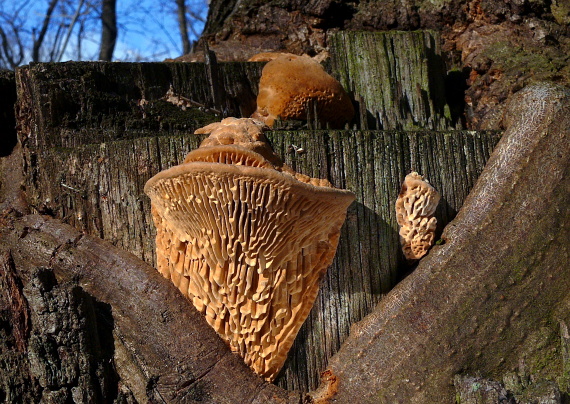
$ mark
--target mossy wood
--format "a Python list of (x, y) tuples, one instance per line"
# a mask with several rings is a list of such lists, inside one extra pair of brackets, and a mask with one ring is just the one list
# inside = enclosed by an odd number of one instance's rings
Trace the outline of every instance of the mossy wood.
[(446, 101), (445, 82), (446, 72), (441, 54), (439, 34), (433, 31), (394, 32), (360, 32), (340, 31), (329, 35), (331, 58), (331, 69), (344, 87), (359, 104), (359, 117), (360, 127), (364, 129), (405, 130), (427, 129), (432, 130), (443, 130), (455, 128), (457, 124)]
[[(144, 183), (156, 173), (180, 163), (187, 153), (198, 146), (203, 137), (191, 134), (195, 128), (222, 117), (216, 114), (220, 107), (212, 104), (206, 78), (207, 66), (200, 64), (141, 64), (68, 63), (57, 65), (35, 65), (18, 70), (20, 138), (25, 147), (27, 198), (35, 211), (52, 215), (87, 233), (101, 237), (154, 265), (155, 259), (155, 230), (150, 217), (150, 203), (143, 191)], [(349, 210), (335, 261), (323, 280), (321, 293), (310, 316), (300, 332), (278, 383), (284, 387), (306, 390), (316, 387), (319, 375), (348, 334), (350, 325), (363, 318), (402, 275), (405, 265), (401, 252), (394, 206), (403, 178), (411, 171), (421, 171), (442, 194), (443, 200), (437, 212), (439, 230), (454, 217), (482, 169), (500, 134), (491, 132), (432, 132), (324, 131), (274, 131), (268, 135), (276, 152), (294, 169), (312, 177), (327, 178), (336, 186), (354, 191), (358, 199)], [(233, 82), (232, 76), (254, 90), (254, 80), (249, 78), (260, 65), (219, 64), (225, 86)], [(205, 107), (182, 109), (161, 99), (172, 84), (174, 92)], [(231, 114), (240, 114), (238, 104)]]

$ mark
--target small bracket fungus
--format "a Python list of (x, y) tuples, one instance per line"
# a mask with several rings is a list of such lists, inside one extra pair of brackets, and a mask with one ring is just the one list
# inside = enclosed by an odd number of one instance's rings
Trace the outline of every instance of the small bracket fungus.
[(316, 109), (318, 118), (336, 128), (340, 128), (346, 123), (351, 121), (354, 115), (354, 109), (351, 101), (339, 82), (327, 73), (320, 64), (307, 56), (299, 56), (288, 54), (283, 54), (274, 58), (264, 66), (259, 86), (259, 93), (257, 99), (257, 109), (251, 117), (263, 120), (267, 125), (272, 126), (277, 118), (285, 120), (307, 120), (307, 106), (311, 103), (316, 103)]
[(401, 228), (399, 232), (404, 256), (409, 260), (417, 260), (424, 256), (432, 246), (434, 241), (434, 234), (436, 227), (437, 221), (433, 214), (440, 200), (440, 195), (422, 176), (414, 171), (406, 176), (396, 203), (396, 208), (397, 222)]
[(247, 364), (267, 380), (272, 380), (281, 368), (298, 331), (308, 314), (318, 293), (319, 280), (333, 259), (347, 208), (354, 199), (354, 194), (348, 191), (332, 188), (326, 180), (313, 179), (296, 173), (281, 162), (263, 136), (264, 125), (252, 119), (227, 118), (195, 132), (211, 134), (199, 148), (189, 153), (184, 163), (161, 172), (146, 182), (145, 191), (151, 198), (153, 219), (157, 228), (157, 265), (160, 272), (172, 281), (205, 317), (208, 322), (228, 344), (232, 350), (242, 356)]

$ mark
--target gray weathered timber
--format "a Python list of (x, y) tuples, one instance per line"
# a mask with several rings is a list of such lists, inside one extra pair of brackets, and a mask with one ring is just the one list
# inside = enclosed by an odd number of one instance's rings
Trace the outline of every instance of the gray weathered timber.
[(570, 228), (570, 159), (570, 90), (560, 86), (542, 83), (523, 89), (513, 97), (505, 119), (507, 129), (457, 216), (446, 228), (442, 236), (446, 244), (434, 247), (413, 272), (386, 295), (367, 318), (352, 328), (351, 335), (330, 362), (329, 369), (338, 381), (337, 403), (351, 403), (357, 396), (360, 403), (456, 403), (450, 382), (456, 373), (479, 374), (494, 380), (501, 380), (505, 373), (523, 364), (534, 379), (560, 380), (560, 389), (567, 389), (567, 330), (564, 326), (570, 321)]
[[(52, 215), (87, 233), (101, 237), (151, 263), (154, 263), (154, 228), (149, 215), (149, 200), (142, 192), (145, 181), (158, 172), (179, 163), (188, 152), (198, 146), (202, 138), (191, 135), (195, 129), (226, 115), (248, 116), (252, 109), (262, 64), (218, 63), (211, 64), (151, 63), (137, 64), (97, 63), (34, 64), (17, 70), (18, 97), (17, 112), (19, 138), (23, 144), (25, 191), (33, 211)], [(500, 134), (485, 132), (384, 132), (356, 131), (290, 131), (268, 133), (274, 147), (290, 166), (307, 175), (330, 179), (335, 186), (352, 189), (357, 195), (357, 202), (350, 208), (335, 261), (323, 281), (321, 293), (310, 316), (301, 331), (278, 383), (290, 389), (307, 390), (316, 386), (319, 374), (347, 335), (351, 324), (363, 318), (406, 271), (399, 245), (393, 205), (403, 179), (409, 171), (416, 170), (427, 177), (444, 196), (438, 214), (440, 228), (453, 218), (483, 167)], [(171, 84), (175, 92), (197, 107), (182, 109), (163, 100)], [(301, 146), (306, 152), (299, 154), (293, 151), (292, 145)], [(436, 93), (431, 91), (426, 108), (432, 104)], [(413, 127), (430, 127), (427, 122)], [(416, 32), (408, 40), (420, 38)], [(435, 119), (431, 113), (422, 117)]]
[(433, 130), (442, 130), (455, 128), (445, 96), (445, 68), (441, 55), (439, 33), (432, 31), (401, 32), (397, 31), (381, 32), (359, 32), (341, 31), (329, 34), (332, 72), (359, 105), (359, 124), (361, 129), (408, 130), (428, 129)]
[[(224, 116), (248, 116), (255, 110), (259, 79), (263, 63), (225, 63), (216, 65), (217, 104), (214, 104), (214, 95), (208, 79), (208, 65), (201, 63), (128, 63), (69, 62), (61, 64), (34, 63), (17, 69), (16, 76), (18, 94), (17, 115), (20, 141), (27, 147), (45, 149), (53, 147), (68, 147), (149, 136), (176, 134), (190, 132), (211, 122), (218, 121)], [(184, 110), (162, 99), (171, 86), (176, 94), (190, 100), (195, 107)]]
[[(323, 280), (321, 293), (309, 318), (301, 331), (278, 383), (286, 388), (307, 390), (317, 385), (319, 373), (325, 368), (328, 359), (339, 347), (348, 334), (350, 325), (363, 318), (402, 275), (403, 259), (401, 254), (394, 206), (404, 175), (414, 170), (424, 174), (443, 196), (437, 212), (439, 230), (454, 217), (482, 169), (500, 134), (493, 132), (460, 132), (297, 131), (293, 132), (272, 132), (268, 134), (275, 150), (290, 166), (307, 175), (329, 179), (335, 186), (353, 190), (358, 200), (350, 207), (334, 263)], [(54, 148), (36, 152), (36, 160), (27, 167), (27, 194), (31, 204), (40, 212), (49, 213), (88, 233), (101, 237), (149, 262), (154, 263), (154, 243), (155, 229), (150, 217), (150, 201), (143, 192), (144, 183), (156, 173), (179, 163), (189, 151), (197, 147), (203, 136), (185, 135), (134, 139), (68, 148)], [(298, 155), (290, 145), (301, 147), (306, 151)]]

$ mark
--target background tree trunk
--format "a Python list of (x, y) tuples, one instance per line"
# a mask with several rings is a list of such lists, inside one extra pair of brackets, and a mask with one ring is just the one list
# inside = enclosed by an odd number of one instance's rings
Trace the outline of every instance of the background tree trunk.
[(187, 19), (186, 15), (187, 9), (186, 4), (186, 0), (176, 0), (177, 11), (177, 15), (179, 30), (181, 38), (183, 55), (191, 52), (191, 45), (188, 34)]
[(111, 61), (113, 56), (118, 32), (116, 14), (116, 0), (102, 0), (102, 7), (101, 17), (102, 27), (102, 32), (99, 57), (99, 60), (106, 61)]

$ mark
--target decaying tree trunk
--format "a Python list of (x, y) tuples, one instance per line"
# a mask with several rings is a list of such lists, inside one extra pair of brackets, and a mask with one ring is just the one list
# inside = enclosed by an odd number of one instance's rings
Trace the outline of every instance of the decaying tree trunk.
[[(17, 71), (18, 97), (17, 119), (22, 146), (0, 162), (0, 206), (11, 209), (0, 219), (0, 246), (4, 281), (0, 301), (0, 321), (8, 346), (0, 354), (0, 366), (18, 370), (1, 381), (12, 393), (29, 389), (31, 397), (102, 397), (117, 401), (300, 402), (300, 395), (262, 382), (230, 353), (192, 307), (152, 268), (154, 235), (142, 186), (154, 173), (178, 163), (201, 140), (188, 133), (227, 114), (245, 116), (251, 109), (262, 64), (138, 64), (74, 63), (28, 66)], [(364, 130), (328, 131), (275, 131), (268, 134), (277, 153), (294, 169), (314, 177), (328, 178), (334, 185), (351, 189), (358, 195), (343, 228), (337, 256), (322, 283), (322, 291), (291, 352), (278, 383), (285, 388), (306, 391), (316, 387), (318, 376), (349, 333), (349, 328), (377, 306), (373, 314), (357, 326), (323, 376), (324, 384), (311, 396), (337, 402), (410, 400), (440, 402), (442, 385), (449, 402), (455, 374), (463, 372), (499, 379), (501, 366), (514, 367), (523, 356), (533, 377), (568, 380), (568, 367), (554, 365), (560, 358), (559, 320), (570, 322), (562, 308), (568, 304), (566, 262), (568, 234), (562, 225), (568, 219), (568, 177), (566, 132), (555, 130), (554, 120), (567, 125), (568, 98), (562, 89), (549, 89), (529, 95), (523, 109), (511, 113), (530, 120), (507, 122), (511, 129), (480, 181), (459, 217), (446, 228), (443, 241), (397, 288), (381, 299), (407, 271), (399, 248), (394, 205), (403, 177), (412, 169), (421, 172), (442, 193), (443, 201), (437, 213), (440, 230), (456, 215), (500, 136), (492, 132), (384, 132)], [(35, 331), (39, 342), (54, 336), (42, 323), (37, 295), (43, 293), (50, 302), (62, 299), (75, 302), (68, 308), (53, 306), (62, 323), (73, 324), (79, 313), (95, 313), (50, 348), (65, 353), (71, 339), (81, 340), (86, 330), (98, 329), (100, 347), (113, 338), (112, 351), (79, 344), (80, 357), (89, 358), (89, 366), (69, 377), (70, 382), (50, 381), (44, 368), (30, 359), (30, 350), (20, 351)], [(404, 98), (424, 103), (424, 112), (433, 107), (434, 94), (421, 90)], [(358, 70), (332, 72), (350, 79), (357, 89)], [(22, 196), (34, 211), (56, 217), (26, 216)], [(367, 95), (366, 104), (383, 107), (376, 94)], [(543, 367), (534, 364), (547, 352), (550, 356)], [(26, 195), (20, 194), (18, 175), (22, 175)], [(559, 266), (542, 278), (537, 272)], [(113, 357), (116, 372), (105, 365)], [(555, 387), (568, 390), (561, 380)], [(424, 365), (414, 367), (414, 357)]]
[[(61, 65), (34, 65), (18, 69), (20, 139), (24, 146), (26, 195), (35, 212), (50, 214), (89, 234), (96, 235), (136, 255), (152, 265), (155, 261), (154, 228), (149, 215), (149, 200), (142, 190), (146, 181), (159, 171), (180, 163), (187, 153), (198, 146), (202, 138), (187, 134), (225, 115), (248, 116), (253, 110), (262, 63), (214, 63), (207, 64), (110, 64), (69, 63)], [(307, 391), (318, 385), (319, 375), (348, 334), (350, 325), (370, 312), (382, 296), (401, 278), (405, 264), (400, 249), (394, 206), (403, 178), (412, 170), (426, 175), (444, 197), (438, 211), (439, 231), (454, 217), (482, 169), (500, 134), (491, 132), (381, 132), (353, 130), (349, 131), (278, 131), (268, 134), (274, 148), (293, 169), (314, 177), (327, 178), (336, 186), (351, 189), (357, 194), (357, 202), (351, 207), (339, 246), (338, 257), (328, 272), (313, 312), (302, 329), (278, 382), (282, 387)], [(388, 70), (372, 71), (378, 53), (368, 45), (377, 38), (377, 34), (361, 35), (361, 42), (351, 47), (351, 52), (369, 53), (368, 64), (345, 66), (355, 55), (345, 53), (341, 44), (333, 50), (332, 74), (344, 77), (348, 89), (359, 95), (361, 119), (356, 120), (356, 127), (369, 127), (367, 119), (382, 108), (384, 117), (389, 115), (390, 127), (443, 127), (445, 104), (441, 97), (444, 74), (434, 33), (395, 33), (380, 36), (385, 43), (415, 43), (406, 56), (402, 52), (390, 53)], [(402, 91), (358, 93), (369, 74), (396, 78), (405, 75), (411, 83), (417, 75), (420, 87), (405, 85)], [(404, 100), (413, 106), (413, 111), (401, 109), (394, 112), (387, 106), (403, 104)], [(433, 83), (423, 77), (430, 72)]]
[(333, 68), (338, 73), (341, 84), (352, 93), (354, 98), (360, 105), (360, 121), (362, 129), (405, 130), (429, 129), (434, 130), (447, 130), (455, 127), (446, 99), (444, 82), (446, 74), (440, 48), (441, 39), (438, 33), (431, 31), (397, 32), (353, 32), (344, 31), (330, 34), (328, 39)]

